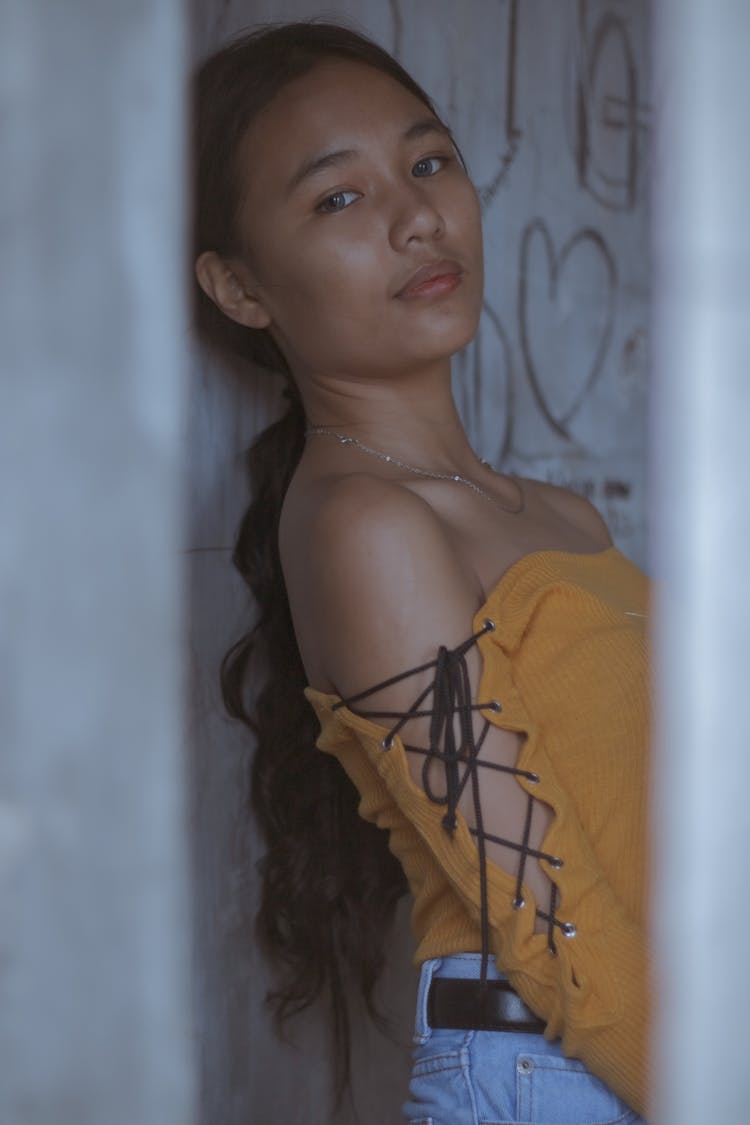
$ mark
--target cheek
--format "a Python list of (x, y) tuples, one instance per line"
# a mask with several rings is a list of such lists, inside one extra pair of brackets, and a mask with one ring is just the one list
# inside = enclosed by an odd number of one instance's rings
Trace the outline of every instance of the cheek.
[(287, 261), (282, 272), (277, 271), (277, 284), (273, 289), (278, 316), (283, 319), (291, 314), (307, 319), (322, 317), (326, 319), (359, 318), (366, 315), (379, 316), (388, 291), (389, 277), (386, 263), (373, 245), (365, 239), (312, 240), (298, 249), (291, 261)]
[(388, 246), (379, 247), (371, 229), (367, 230), (359, 238), (350, 221), (349, 229), (338, 236), (333, 232), (311, 241), (304, 251), (304, 265), (312, 283), (346, 293), (352, 299), (356, 299), (357, 295), (385, 289), (387, 285), (386, 268), (383, 255)]
[(283, 265), (277, 257), (272, 284), (268, 287), (269, 311), (291, 358), (310, 366), (334, 366), (342, 362), (361, 362), (363, 356), (382, 348), (387, 339), (388, 311), (388, 288), (389, 276), (386, 263), (366, 239), (338, 239), (334, 242), (329, 239), (306, 242), (292, 255), (285, 254)]

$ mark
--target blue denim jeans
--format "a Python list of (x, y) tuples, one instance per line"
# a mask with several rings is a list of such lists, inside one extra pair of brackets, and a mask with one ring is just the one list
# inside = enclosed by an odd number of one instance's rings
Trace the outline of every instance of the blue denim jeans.
[[(427, 1021), (427, 997), (432, 976), (479, 978), (481, 958), (479, 954), (459, 954), (425, 962), (422, 967), (417, 1006), (410, 1097), (402, 1109), (408, 1125), (521, 1125), (647, 1125), (643, 1120), (577, 1060), (563, 1057), (558, 1041), (547, 1041), (542, 1035), (499, 1031), (458, 1031), (430, 1028)], [(491, 959), (488, 975), (495, 980), (503, 977)]]

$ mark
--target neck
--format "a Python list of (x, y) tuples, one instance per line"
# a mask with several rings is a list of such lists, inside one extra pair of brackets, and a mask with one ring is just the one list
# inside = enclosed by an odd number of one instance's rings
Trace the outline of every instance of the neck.
[(384, 453), (440, 471), (471, 470), (476, 464), (476, 457), (470, 445), (456, 408), (451, 389), (450, 365), (447, 361), (438, 371), (432, 370), (402, 379), (369, 380), (360, 382), (341, 377), (327, 376), (301, 382), (300, 389), (310, 427), (321, 427), (355, 438)]

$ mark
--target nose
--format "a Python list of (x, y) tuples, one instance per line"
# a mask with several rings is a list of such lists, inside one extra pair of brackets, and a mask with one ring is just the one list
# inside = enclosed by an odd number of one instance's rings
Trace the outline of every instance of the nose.
[(428, 242), (442, 237), (445, 229), (443, 218), (429, 192), (419, 182), (412, 182), (401, 186), (394, 200), (393, 215), (391, 224), (390, 237), (394, 249), (403, 250), (412, 242)]

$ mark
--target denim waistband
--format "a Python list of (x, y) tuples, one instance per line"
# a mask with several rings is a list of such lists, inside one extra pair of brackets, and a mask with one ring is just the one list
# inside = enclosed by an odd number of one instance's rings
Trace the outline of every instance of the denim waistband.
[[(415, 1044), (424, 1043), (430, 1038), (431, 1031), (427, 1018), (427, 1004), (431, 981), (435, 977), (444, 977), (466, 979), (479, 979), (482, 961), (482, 955), (478, 953), (460, 953), (426, 961), (422, 964), (417, 999), (414, 1038)], [(487, 967), (487, 978), (491, 980), (507, 979), (506, 974), (497, 969), (494, 958), (490, 957)]]

